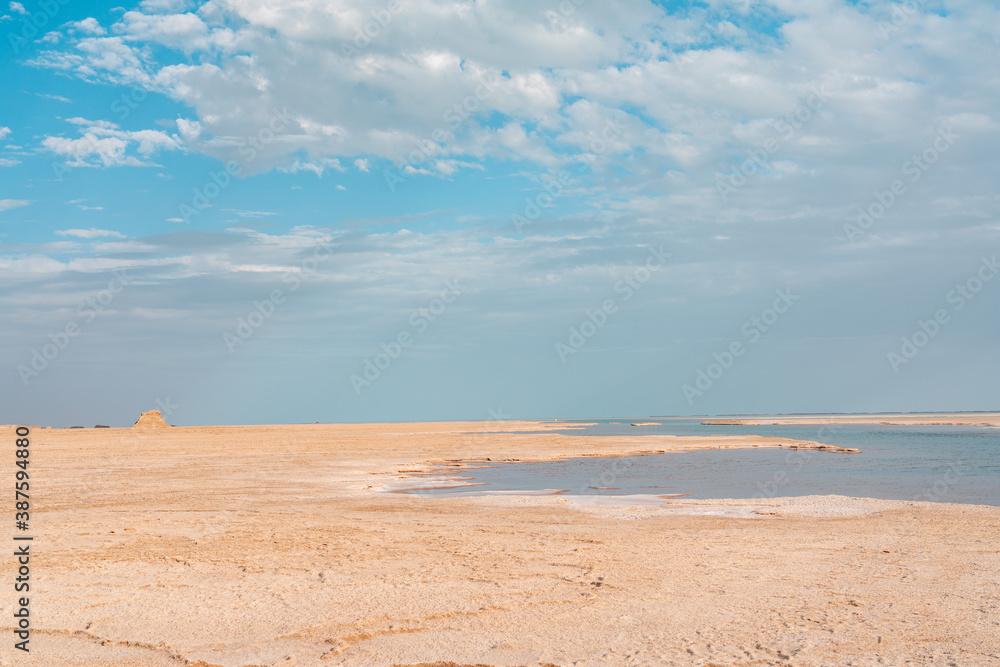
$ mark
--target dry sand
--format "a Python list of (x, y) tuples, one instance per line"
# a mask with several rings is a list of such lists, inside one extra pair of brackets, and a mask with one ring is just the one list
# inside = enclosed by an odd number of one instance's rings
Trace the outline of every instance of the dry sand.
[(152, 410), (141, 414), (138, 420), (133, 424), (133, 428), (169, 428), (170, 426), (165, 421), (162, 416), (161, 411), (157, 410)]
[[(791, 444), (744, 438), (582, 437), (527, 433), (553, 424), (503, 424), (504, 434), (484, 432), (484, 425), (455, 423), (141, 429), (33, 430), (32, 653), (15, 655), (10, 620), (5, 623), (1, 664), (58, 666), (495, 665), (995, 665), (1000, 663), (1000, 508), (826, 497), (746, 501), (630, 499), (623, 506), (602, 498), (551, 496), (429, 497), (377, 492), (446, 459), (538, 459), (684, 447)], [(3, 618), (12, 619), (14, 592), (0, 597)], [(3, 580), (13, 579), (13, 558), (3, 558)], [(12, 481), (13, 465), (5, 456), (0, 474)]]

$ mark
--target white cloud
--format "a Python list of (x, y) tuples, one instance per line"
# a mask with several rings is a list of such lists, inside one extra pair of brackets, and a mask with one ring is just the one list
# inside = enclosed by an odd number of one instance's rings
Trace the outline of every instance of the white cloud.
[(87, 34), (100, 36), (106, 34), (106, 30), (101, 26), (95, 18), (89, 17), (85, 19), (71, 24), (72, 28), (76, 30)]
[(29, 14), (22, 4), (19, 2), (10, 2), (9, 6), (10, 10), (20, 15), (24, 16), (28, 16)]
[[(43, 53), (33, 64), (71, 71), (88, 80), (103, 77), (113, 81), (154, 87), (195, 108), (205, 140), (195, 148), (224, 159), (236, 158), (239, 140), (266, 128), (273, 109), (287, 104), (292, 119), (258, 156), (260, 170), (281, 166), (292, 173), (305, 170), (321, 175), (335, 158), (370, 152), (373, 156), (401, 160), (437, 129), (449, 134), (447, 154), (481, 158), (488, 154), (479, 118), (466, 122), (463, 105), (476, 105), (482, 113), (514, 114), (525, 121), (556, 124), (565, 77), (551, 74), (554, 68), (589, 65), (620, 54), (625, 35), (644, 31), (643, 25), (660, 12), (653, 6), (641, 6), (624, 13), (593, 7), (589, 19), (556, 28), (546, 23), (542, 10), (501, 4), (476, 4), (459, 13), (447, 3), (422, 0), (409, 4), (355, 57), (344, 53), (371, 18), (371, 4), (358, 0), (332, 4), (315, 0), (266, 5), (258, 0), (227, 3), (209, 2), (192, 14), (179, 3), (158, 0), (145, 2), (139, 11), (126, 12), (110, 31), (116, 36), (82, 39), (71, 49)], [(168, 48), (184, 55), (180, 63), (160, 66), (145, 57), (144, 47)], [(291, 60), (278, 54), (288, 47), (297, 53)], [(321, 91), (312, 82), (324, 80)], [(440, 34), (451, 36), (438, 45)]]
[(275, 215), (275, 212), (231, 209), (223, 209), (223, 210), (234, 214), (240, 217), (251, 218), (255, 218)]
[(70, 200), (65, 203), (70, 204), (75, 204), (79, 210), (95, 210), (97, 211), (104, 210), (104, 207), (100, 206), (92, 206), (86, 205), (82, 202), (88, 201), (85, 199), (77, 199), (73, 200)]
[(44, 148), (66, 159), (66, 164), (73, 167), (154, 166), (147, 158), (162, 150), (167, 151), (182, 149), (180, 138), (157, 130), (123, 131), (115, 123), (101, 120), (93, 121), (77, 117), (66, 120), (80, 127), (81, 138), (71, 138), (48, 136), (41, 142)]
[(1, 140), (8, 136), (11, 132), (10, 128), (8, 127), (0, 127), (0, 140)]
[(69, 123), (81, 126), (86, 126), (98, 128), (105, 130), (115, 130), (119, 128), (119, 126), (113, 122), (102, 120), (90, 120), (79, 117), (73, 117), (65, 120)]
[(157, 246), (135, 240), (129, 240), (125, 241), (116, 241), (95, 243), (92, 250), (96, 253), (130, 253), (155, 251), (159, 249)]
[(46, 137), (42, 143), (45, 148), (58, 155), (69, 158), (66, 163), (68, 166), (81, 167), (99, 166), (89, 159), (96, 157), (103, 166), (127, 165), (132, 166), (138, 166), (143, 164), (134, 157), (126, 156), (125, 151), (128, 144), (125, 140), (112, 137), (100, 138), (92, 134), (86, 134), (80, 139), (69, 139), (61, 137)]
[(133, 48), (120, 37), (108, 37), (96, 36), (83, 38), (75, 41), (68, 40), (65, 51), (51, 50), (42, 52), (36, 58), (26, 61), (29, 65), (54, 69), (74, 73), (82, 79), (90, 81), (106, 81), (126, 85), (148, 85), (152, 82), (146, 71), (147, 66), (144, 60), (148, 55), (141, 50)]
[(144, 0), (140, 4), (141, 9), (147, 12), (154, 13), (168, 13), (179, 12), (189, 8), (192, 3), (188, 0)]
[(337, 159), (324, 158), (316, 161), (306, 161), (296, 160), (290, 165), (278, 167), (279, 171), (286, 173), (297, 173), (303, 171), (308, 171), (314, 173), (319, 177), (323, 175), (328, 167), (340, 172), (346, 171)]
[[(788, 207), (811, 197), (845, 203), (891, 166), (882, 162), (922, 149), (929, 127), (960, 117), (977, 137), (975, 150), (999, 149), (995, 109), (1000, 106), (989, 64), (970, 53), (992, 49), (995, 35), (982, 27), (1000, 24), (998, 7), (969, 2), (942, 17), (921, 8), (887, 38), (878, 27), (892, 9), (886, 2), (764, 0), (738, 12), (728, 3), (703, 3), (670, 14), (657, 3), (584, 3), (564, 17), (557, 6), (508, 1), (463, 4), (459, 12), (450, 0), (411, 0), (365, 44), (354, 39), (371, 19), (371, 4), (362, 0), (226, 0), (210, 0), (197, 8), (171, 0), (147, 0), (135, 11), (124, 12), (106, 36), (90, 36), (45, 52), (32, 62), (84, 78), (138, 86), (165, 93), (193, 110), (177, 122), (177, 136), (155, 133), (138, 152), (135, 137), (92, 133), (101, 142), (88, 153), (88, 164), (143, 163), (145, 155), (179, 146), (244, 165), (246, 175), (272, 169), (321, 175), (349, 164), (361, 171), (382, 169), (389, 160), (409, 175), (447, 177), (493, 160), (521, 162), (534, 179), (587, 161), (582, 171), (574, 190), (600, 207), (665, 215), (681, 202), (706, 220), (719, 200), (715, 183), (769, 139), (780, 139), (779, 166), (753, 176), (760, 207)], [(804, 127), (788, 136), (774, 128), (821, 88), (829, 96)], [(87, 148), (75, 137), (51, 144), (63, 152)], [(151, 56), (163, 48), (173, 53), (169, 61)]]
[(61, 236), (68, 236), (86, 239), (110, 237), (117, 238), (126, 238), (126, 236), (116, 231), (92, 228), (88, 229), (55, 230), (55, 234)]
[[(964, 272), (972, 249), (998, 245), (1000, 200), (994, 193), (1000, 100), (990, 59), (1000, 22), (994, 2), (951, 3), (942, 17), (921, 8), (886, 39), (877, 28), (894, 5), (886, 0), (762, 0), (749, 4), (746, 17), (720, 15), (732, 0), (697, 3), (583, 3), (570, 16), (559, 16), (559, 2), (413, 0), (365, 46), (352, 43), (374, 5), (360, 0), (207, 0), (196, 10), (173, 0), (147, 0), (100, 36), (69, 35), (33, 62), (88, 81), (121, 83), (163, 93), (185, 108), (176, 128), (143, 139), (111, 123), (74, 119), (67, 142), (89, 135), (105, 144), (81, 160), (88, 164), (142, 163), (167, 150), (192, 150), (223, 159), (250, 160), (246, 171), (330, 172), (353, 166), (354, 178), (381, 186), (381, 173), (391, 161), (425, 177), (444, 178), (500, 160), (495, 191), (456, 194), (454, 213), (345, 222), (335, 258), (322, 264), (282, 315), (294, 338), (275, 328), (261, 330), (253, 345), (302, 355), (308, 362), (373, 354), (409, 309), (423, 305), (445, 279), (464, 276), (487, 298), (466, 299), (425, 340), (428, 349), (458, 350), (453, 340), (489, 342), (469, 357), (474, 365), (501, 349), (492, 393), (525, 397), (530, 388), (502, 385), (518, 361), (547, 394), (567, 397), (561, 405), (539, 402), (553, 413), (576, 408), (571, 384), (549, 386), (560, 373), (535, 373), (553, 359), (552, 344), (648, 257), (645, 245), (663, 243), (677, 258), (631, 303), (620, 326), (606, 327), (573, 362), (586, 375), (594, 362), (626, 378), (632, 363), (654, 384), (694, 369), (706, 352), (684, 342), (738, 335), (742, 319), (773, 300), (773, 287), (795, 285), (827, 322), (806, 319), (775, 328), (777, 355), (846, 362), (885, 357), (856, 340), (840, 358), (833, 348), (799, 346), (804, 336), (906, 333), (931, 297)], [(55, 242), (0, 257), (0, 268), (31, 273), (20, 289), (0, 292), (0, 304), (19, 298), (27, 305), (4, 320), (12, 333), (47, 314), (34, 301), (39, 293), (67, 296), (80, 285), (62, 271), (101, 272), (127, 261), (151, 288), (135, 318), (123, 313), (117, 340), (133, 341), (141, 359), (144, 321), (164, 313), (189, 312), (184, 318), (155, 320), (155, 335), (175, 343), (164, 359), (219, 359), (220, 333), (246, 312), (247, 295), (267, 294), (308, 255), (315, 233), (201, 232), (178, 224), (170, 233), (127, 243), (122, 237), (52, 237)], [(845, 221), (899, 176), (901, 163), (931, 146), (938, 128), (953, 124), (960, 139), (856, 246), (837, 238)], [(564, 168), (573, 173), (565, 190), (523, 234), (515, 234), (509, 217)], [(780, 143), (776, 153), (724, 203), (715, 184), (770, 139)], [(268, 199), (238, 199), (232, 190), (217, 205), (248, 227)], [(777, 128), (821, 85), (829, 96), (799, 127)], [(809, 379), (758, 358), (786, 386), (807, 386)], [(314, 188), (311, 177), (273, 179), (276, 197), (285, 186)], [(185, 336), (211, 340), (215, 354), (192, 353)], [(459, 377), (464, 364), (427, 367), (441, 377)], [(363, 340), (360, 354), (344, 353), (352, 335)], [(914, 258), (934, 257), (927, 270), (914, 271)], [(683, 15), (664, 15), (664, 6), (684, 5)], [(917, 382), (914, 386), (960, 386), (962, 382)], [(851, 393), (853, 373), (835, 391)], [(613, 346), (629, 354), (601, 358)], [(887, 288), (870, 300), (871, 284)]]
[(31, 200), (11, 199), (0, 199), (0, 211), (4, 211), (29, 205)]
[(138, 260), (128, 260), (99, 257), (84, 257), (63, 261), (47, 256), (38, 254), (20, 256), (12, 258), (0, 256), (0, 269), (11, 272), (30, 274), (56, 274), (66, 271), (75, 271), (87, 273), (107, 273), (117, 269), (128, 269), (182, 265), (189, 260), (184, 257), (175, 257)]
[(72, 100), (66, 97), (54, 94), (34, 93), (39, 97), (46, 99), (50, 99), (56, 101), (67, 103), (73, 102)]
[(188, 53), (219, 48), (229, 49), (235, 46), (235, 33), (228, 28), (217, 26), (213, 28), (206, 24), (198, 14), (190, 13), (162, 14), (149, 14), (133, 11), (125, 13), (119, 25), (130, 41), (150, 42)]
[(17, 165), (21, 163), (19, 160), (8, 158), (0, 158), (0, 167), (12, 167)]

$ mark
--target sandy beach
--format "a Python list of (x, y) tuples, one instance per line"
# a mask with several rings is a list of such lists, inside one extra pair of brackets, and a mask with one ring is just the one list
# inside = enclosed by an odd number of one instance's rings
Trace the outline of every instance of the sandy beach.
[[(465, 460), (541, 460), (569, 456), (605, 456), (693, 447), (817, 447), (821, 444), (731, 435), (684, 438), (651, 435), (599, 438), (551, 433), (565, 423), (505, 422), (82, 429), (32, 429), (33, 558), (31, 654), (13, 654), (9, 620), (0, 665), (142, 666), (469, 665), (993, 665), (1000, 662), (1000, 508), (818, 496), (790, 499), (638, 502), (570, 496), (424, 497), (386, 491), (420, 478), (434, 464), (461, 466)], [(13, 593), (2, 597), (4, 618), (12, 619)], [(4, 460), (1, 473), (12, 480), (13, 461)], [(13, 579), (13, 559), (6, 558), (3, 577)]]
[(1000, 150), (1000, 0), (777, 1), (393, 0), (5, 0), (0, 12), (7, 48), (0, 125), (0, 326), (6, 381), (0, 412), (0, 475), (7, 540), (0, 563), (0, 667), (1000, 667), (1000, 409), (995, 372), (1000, 356), (1000, 206), (995, 168)]

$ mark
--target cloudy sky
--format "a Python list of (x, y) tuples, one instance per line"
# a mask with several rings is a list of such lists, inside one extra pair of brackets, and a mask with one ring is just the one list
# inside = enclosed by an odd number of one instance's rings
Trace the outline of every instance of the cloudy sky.
[(27, 0), (1, 8), (0, 107), (0, 287), (4, 423), (127, 425), (142, 411), (160, 407), (174, 424), (525, 418), (844, 411), (997, 409), (999, 252), (1000, 8), (985, 0), (708, 0), (700, 2), (484, 0), (148, 0), (138, 3)]

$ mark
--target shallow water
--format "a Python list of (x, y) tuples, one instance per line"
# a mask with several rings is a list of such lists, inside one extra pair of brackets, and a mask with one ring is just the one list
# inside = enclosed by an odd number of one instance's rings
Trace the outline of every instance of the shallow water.
[(914, 500), (1000, 505), (1000, 429), (977, 427), (850, 425), (840, 426), (705, 426), (694, 420), (662, 420), (645, 418), (637, 421), (662, 421), (662, 425), (637, 427), (606, 421), (567, 433), (598, 437), (623, 434), (730, 435), (750, 434), (808, 440), (861, 449), (862, 454), (841, 454), (807, 450), (760, 449), (708, 450), (625, 457), (590, 457), (547, 462), (490, 464), (461, 471), (462, 480), (478, 486), (414, 491), (439, 495), (474, 495), (504, 491), (556, 490), (570, 494), (615, 495), (643, 494), (676, 495), (692, 498), (745, 498), (834, 494), (885, 499)]

